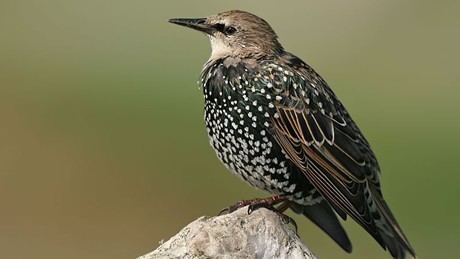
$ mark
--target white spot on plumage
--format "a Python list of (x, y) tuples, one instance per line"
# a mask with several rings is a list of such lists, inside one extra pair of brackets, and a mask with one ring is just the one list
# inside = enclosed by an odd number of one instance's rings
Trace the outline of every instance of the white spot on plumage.
[[(261, 74), (255, 75), (248, 71), (242, 75), (228, 76), (231, 74), (226, 74), (224, 80), (219, 79), (222, 85), (208, 85), (204, 91), (206, 103), (205, 112), (206, 129), (210, 138), (210, 142), (220, 159), (230, 171), (242, 177), (252, 185), (266, 190), (278, 193), (294, 193), (295, 187), (291, 181), (285, 180), (290, 177), (286, 164), (279, 163), (280, 160), (285, 159), (279, 149), (272, 148), (274, 145), (268, 137), (267, 129), (271, 126), (268, 119), (271, 115), (279, 117), (272, 102), (267, 100), (275, 99), (280, 102), (281, 92), (269, 93), (269, 89), (274, 87), (275, 82), (284, 88), (283, 83), (289, 80), (289, 76), (295, 75), (290, 71), (282, 69), (279, 65), (267, 64)], [(213, 74), (220, 77), (225, 69), (234, 69), (230, 67), (223, 68), (219, 64), (219, 68), (213, 69), (206, 75)], [(248, 87), (243, 85), (250, 85), (249, 82), (254, 82), (257, 75), (266, 86), (261, 88), (257, 85)], [(276, 79), (267, 73), (277, 73), (274, 69), (282, 71), (281, 78)], [(256, 94), (247, 94), (246, 91), (255, 90)], [(225, 97), (215, 99), (216, 94)], [(223, 85), (224, 81), (228, 82), (228, 86)], [(242, 120), (250, 116), (251, 120)], [(216, 74), (216, 69), (223, 69)], [(216, 82), (212, 78), (209, 83)], [(256, 99), (261, 97), (266, 100)], [(299, 87), (298, 83), (293, 87)], [(282, 79), (279, 81), (270, 81)]]

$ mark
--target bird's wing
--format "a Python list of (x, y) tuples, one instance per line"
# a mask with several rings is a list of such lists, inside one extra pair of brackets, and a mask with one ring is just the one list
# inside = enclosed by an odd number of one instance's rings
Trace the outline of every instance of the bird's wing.
[[(382, 222), (390, 224), (390, 229), (386, 229), (390, 235), (402, 240), (404, 246), (411, 250), (410, 246), (382, 198), (379, 183), (379, 167), (370, 146), (343, 106), (322, 78), (318, 75), (307, 65), (299, 60), (290, 60), (291, 64), (273, 70), (273, 73), (283, 73), (283, 79), (274, 86), (277, 94), (275, 105), (276, 113), (273, 117), (273, 132), (277, 141), (293, 163), (304, 173), (309, 180), (337, 211), (339, 215), (348, 214), (367, 230), (384, 248), (389, 246), (386, 236), (382, 234)], [(400, 251), (399, 246), (395, 251)]]
[(344, 212), (354, 218), (361, 224), (367, 228), (374, 228), (363, 193), (369, 182), (367, 177), (368, 171), (367, 144), (360, 139), (350, 123), (338, 108), (332, 97), (328, 95), (323, 86), (318, 82), (314, 83), (306, 81), (293, 86), (287, 80), (285, 91), (279, 94), (275, 105), (277, 114), (273, 117), (273, 127), (276, 139), (293, 163), (305, 173), (307, 177), (317, 188), (334, 206), (339, 213)]

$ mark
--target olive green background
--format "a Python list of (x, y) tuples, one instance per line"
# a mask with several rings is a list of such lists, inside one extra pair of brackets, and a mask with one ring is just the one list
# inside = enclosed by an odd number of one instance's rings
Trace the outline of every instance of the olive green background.
[[(169, 17), (199, 17), (231, 9), (241, 9), (253, 12), (269, 21), (278, 33), (285, 48), (307, 61), (323, 75), (347, 107), (370, 141), (381, 163), (383, 188), (387, 200), (421, 258), (455, 258), (460, 240), (459, 163), (460, 99), (460, 1), (396, 1), (357, 0), (347, 1), (218, 1), (90, 0), (70, 1), (47, 0), (0, 0), (0, 258), (134, 258), (156, 247), (161, 239), (167, 239), (189, 222), (202, 215), (214, 215), (222, 208), (239, 200), (267, 195), (249, 187), (224, 169), (209, 146), (203, 123), (203, 99), (196, 85), (202, 65), (209, 56), (209, 41), (199, 33), (166, 23)], [(354, 244), (353, 255), (346, 254), (306, 219), (295, 216), (301, 237), (320, 258), (391, 258), (372, 239), (351, 220), (344, 223)]]

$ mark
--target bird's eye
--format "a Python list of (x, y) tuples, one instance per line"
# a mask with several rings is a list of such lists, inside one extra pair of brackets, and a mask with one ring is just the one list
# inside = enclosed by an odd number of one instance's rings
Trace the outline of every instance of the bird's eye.
[(221, 32), (224, 32), (225, 28), (225, 25), (221, 23), (218, 23), (213, 26), (216, 30), (217, 30)]
[(230, 35), (234, 34), (237, 30), (235, 27), (229, 26), (225, 28), (224, 33), (228, 35)]
[(237, 30), (235, 27), (229, 26), (225, 26), (225, 24), (221, 23), (218, 23), (213, 25), (213, 27), (218, 31), (226, 35), (230, 35), (234, 34)]

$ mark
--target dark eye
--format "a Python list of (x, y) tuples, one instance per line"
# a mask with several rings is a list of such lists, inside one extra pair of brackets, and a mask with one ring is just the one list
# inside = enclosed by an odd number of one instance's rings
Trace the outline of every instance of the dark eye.
[(224, 32), (225, 28), (225, 25), (221, 23), (218, 23), (214, 25), (214, 28), (219, 31), (222, 32)]
[(235, 27), (229, 26), (225, 26), (225, 24), (221, 23), (218, 23), (213, 25), (213, 27), (218, 31), (225, 34), (226, 35), (230, 35), (234, 34), (237, 30)]
[(224, 29), (224, 33), (228, 35), (234, 34), (237, 30), (237, 29), (231, 26), (229, 26)]

